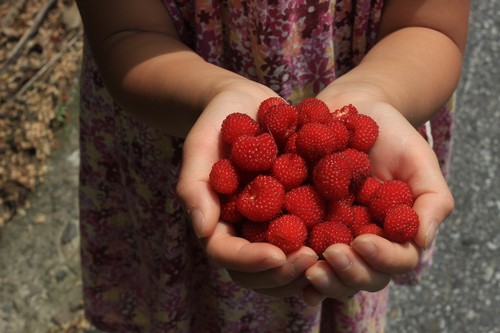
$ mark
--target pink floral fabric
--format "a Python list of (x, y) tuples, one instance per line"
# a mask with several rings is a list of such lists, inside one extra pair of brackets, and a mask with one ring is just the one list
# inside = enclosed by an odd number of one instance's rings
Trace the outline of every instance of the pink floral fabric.
[[(264, 332), (379, 332), (383, 331), (387, 301), (387, 289), (374, 293), (361, 292), (346, 302), (327, 300), (321, 306), (309, 307), (296, 297), (278, 299), (264, 296), (236, 286), (223, 270), (211, 264), (203, 253), (176, 197), (175, 188), (181, 164), (182, 140), (149, 128), (124, 112), (110, 97), (93, 60), (91, 51), (86, 46), (81, 81), (81, 162), (80, 185), (81, 251), (86, 315), (95, 326), (106, 332), (173, 332), (177, 333)], [(336, 1), (226, 0), (164, 0), (165, 10), (172, 18), (183, 41), (208, 61), (265, 84), (292, 103), (316, 94), (333, 80), (356, 66), (375, 41), (383, 4), (381, 0)], [(435, 150), (446, 173), (449, 157), (452, 116), (450, 103), (432, 122), (431, 131), (422, 130), (423, 135), (432, 135)], [(429, 266), (431, 251), (427, 251), (418, 270), (398, 280), (404, 283), (418, 280), (420, 269)]]

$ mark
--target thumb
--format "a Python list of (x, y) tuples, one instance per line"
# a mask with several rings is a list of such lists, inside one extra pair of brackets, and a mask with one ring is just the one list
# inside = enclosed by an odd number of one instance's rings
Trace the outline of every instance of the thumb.
[(211, 131), (195, 130), (193, 129), (186, 139), (183, 148), (183, 159), (182, 166), (176, 190), (177, 194), (189, 216), (196, 234), (200, 239), (211, 235), (219, 219), (220, 211), (220, 203), (217, 195), (211, 188), (209, 182), (209, 176), (212, 166), (218, 160), (218, 131)]
[(413, 207), (419, 216), (420, 226), (415, 241), (416, 245), (423, 249), (427, 249), (432, 243), (435, 237), (436, 232), (440, 225), (450, 214), (454, 207), (454, 198), (441, 172), (436, 158), (424, 158), (419, 168), (418, 176), (414, 177), (410, 183), (416, 197)]

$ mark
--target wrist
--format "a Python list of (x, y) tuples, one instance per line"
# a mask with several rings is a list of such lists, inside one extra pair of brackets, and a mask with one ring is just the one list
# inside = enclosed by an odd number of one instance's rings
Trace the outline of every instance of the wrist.
[(413, 127), (417, 128), (428, 120), (421, 115), (414, 112), (413, 108), (407, 108), (403, 109), (397, 106), (402, 105), (398, 98), (399, 97), (378, 86), (365, 81), (354, 82), (343, 77), (332, 83), (323, 90), (317, 97), (323, 100), (329, 106), (332, 111), (340, 108), (345, 105), (351, 104), (355, 106), (360, 113), (365, 113), (377, 119), (377, 112), (383, 112), (388, 109), (395, 110), (407, 120)]

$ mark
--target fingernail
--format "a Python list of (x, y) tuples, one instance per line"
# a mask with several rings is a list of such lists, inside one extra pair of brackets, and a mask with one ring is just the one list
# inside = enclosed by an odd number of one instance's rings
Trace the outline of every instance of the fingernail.
[(306, 277), (311, 283), (312, 284), (320, 289), (328, 289), (330, 285), (330, 282), (326, 273), (321, 270), (315, 270), (315, 271), (306, 275)]
[(282, 266), (283, 264), (287, 263), (287, 260), (285, 259), (279, 258), (275, 256), (271, 256), (266, 258), (265, 258), (262, 263), (262, 268), (265, 269), (270, 269)]
[(372, 257), (376, 255), (377, 249), (375, 245), (372, 242), (368, 241), (354, 241), (351, 245), (356, 251), (357, 252), (363, 256), (368, 257)]
[(424, 251), (425, 250), (427, 250), (432, 244), (432, 243), (434, 240), (437, 230), (439, 226), (439, 222), (437, 220), (433, 220), (430, 225), (427, 229), (425, 235)]
[(302, 272), (304, 271), (311, 266), (314, 262), (318, 260), (318, 256), (314, 255), (306, 254), (300, 254), (291, 264), (294, 271), (297, 272)]
[(344, 271), (350, 268), (352, 264), (352, 263), (347, 256), (343, 251), (335, 250), (329, 250), (322, 253), (325, 258), (333, 268), (340, 271)]
[(204, 233), (205, 229), (205, 217), (203, 213), (200, 209), (196, 208), (192, 210), (188, 211), (188, 214), (192, 223), (195, 232), (198, 238), (200, 238), (205, 237)]

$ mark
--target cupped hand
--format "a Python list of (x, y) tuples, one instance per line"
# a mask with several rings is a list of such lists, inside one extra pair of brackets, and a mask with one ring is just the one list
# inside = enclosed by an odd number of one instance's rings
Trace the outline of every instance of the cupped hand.
[(209, 186), (209, 174), (214, 163), (225, 155), (219, 135), (221, 125), (226, 116), (234, 112), (247, 113), (255, 119), (259, 104), (267, 98), (277, 96), (270, 89), (253, 82), (243, 80), (226, 85), (229, 88), (221, 92), (208, 104), (187, 136), (183, 148), (183, 163), (177, 187), (177, 193), (191, 219), (193, 227), (207, 255), (213, 262), (227, 270), (234, 281), (241, 286), (269, 295), (280, 296), (291, 296), (299, 293), (308, 283), (303, 274), (306, 269), (316, 263), (318, 257), (311, 249), (304, 247), (298, 251), (287, 256), (283, 251), (273, 245), (262, 243), (251, 243), (244, 239), (237, 237), (232, 226), (219, 221), (220, 203), (217, 195)]
[(393, 275), (408, 273), (418, 264), (421, 251), (429, 247), (433, 241), (438, 227), (452, 211), (454, 204), (452, 195), (443, 176), (437, 159), (431, 147), (405, 118), (396, 110), (386, 103), (361, 103), (356, 106), (360, 112), (368, 114), (377, 121), (380, 130), (378, 140), (369, 152), (373, 175), (383, 181), (395, 179), (407, 182), (411, 188), (415, 198), (414, 209), (419, 217), (420, 226), (415, 241), (404, 244), (395, 243), (374, 235), (361, 235), (354, 240), (351, 245), (337, 244), (330, 246), (323, 255), (325, 260), (321, 260), (306, 271), (306, 276), (312, 285), (304, 290), (304, 299), (311, 304), (315, 304), (327, 297), (342, 299), (350, 296), (360, 290), (375, 291), (383, 289), (390, 281)]

